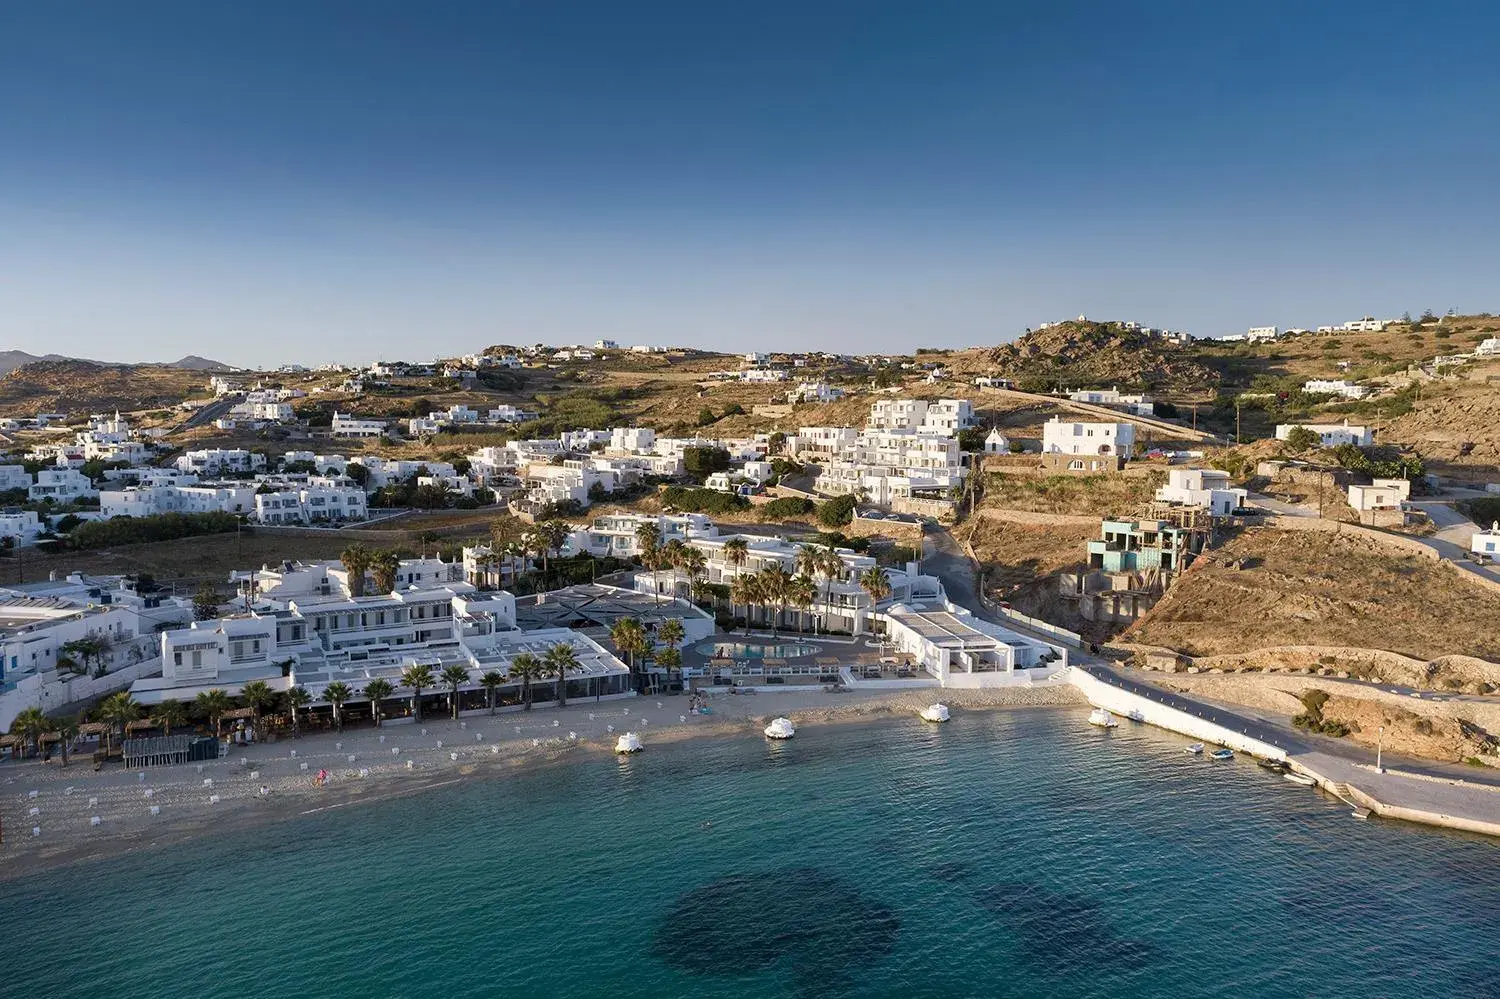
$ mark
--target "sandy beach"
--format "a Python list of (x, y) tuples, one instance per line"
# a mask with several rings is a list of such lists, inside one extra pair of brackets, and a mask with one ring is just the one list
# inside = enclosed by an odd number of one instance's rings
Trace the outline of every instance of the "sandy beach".
[[(466, 713), (459, 721), (429, 714), (420, 725), (406, 721), (232, 748), (228, 756), (206, 763), (128, 770), (116, 763), (96, 773), (85, 756), (64, 768), (58, 762), (21, 761), (0, 767), (4, 838), (0, 853), (0, 881), (64, 864), (172, 844), (207, 832), (233, 830), (326, 810), (373, 803), (467, 780), (502, 779), (508, 770), (579, 753), (612, 754), (616, 738), (625, 731), (638, 732), (647, 748), (689, 738), (757, 736), (772, 717), (787, 715), (799, 728), (890, 715), (912, 715), (929, 704), (942, 701), (956, 711), (1011, 707), (1084, 704), (1080, 693), (1066, 684), (965, 691), (934, 688), (833, 693), (814, 686), (762, 690), (752, 695), (732, 695), (722, 689), (711, 695), (712, 715), (689, 715), (687, 697), (641, 697), (516, 711)], [(314, 780), (321, 769), (329, 774), (322, 787)]]

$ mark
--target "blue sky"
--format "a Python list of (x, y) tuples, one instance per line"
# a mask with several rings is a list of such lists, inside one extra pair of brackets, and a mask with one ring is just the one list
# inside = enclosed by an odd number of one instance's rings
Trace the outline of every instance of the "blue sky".
[(1258, 324), (1307, 325), (1426, 309), (1497, 310), (1497, 184), (1500, 14), (1492, 5), (1345, 3), (1003, 5), (995, 2), (672, 3), (80, 2), (0, 5), (0, 346), (111, 359), (170, 359), (191, 352), (241, 364), (436, 356), (501, 342), (618, 341), (861, 351), (1000, 342), (1039, 322), (1085, 312), (1215, 335)]

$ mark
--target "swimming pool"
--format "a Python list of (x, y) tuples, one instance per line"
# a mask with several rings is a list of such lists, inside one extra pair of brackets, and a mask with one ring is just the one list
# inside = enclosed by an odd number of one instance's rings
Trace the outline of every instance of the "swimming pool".
[(802, 643), (769, 644), (737, 642), (705, 642), (694, 649), (700, 654), (715, 658), (793, 658), (810, 655), (821, 650), (818, 646)]

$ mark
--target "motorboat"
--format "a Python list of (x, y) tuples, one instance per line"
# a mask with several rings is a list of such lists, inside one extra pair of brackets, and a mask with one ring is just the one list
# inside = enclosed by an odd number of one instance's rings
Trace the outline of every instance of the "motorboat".
[(1201, 755), (1204, 751), (1204, 745), (1201, 743), (1194, 743), (1184, 747), (1183, 752), (1190, 755)]
[(615, 748), (616, 754), (632, 754), (641, 752), (644, 746), (640, 736), (635, 732), (626, 732), (619, 736)]
[(1232, 760), (1235, 755), (1232, 749), (1222, 748), (1210, 754), (1213, 759), (1218, 760)]
[(1106, 709), (1100, 708), (1095, 708), (1091, 713), (1088, 719), (1089, 724), (1106, 729), (1117, 727), (1118, 723)]
[(1282, 761), (1266, 759), (1257, 760), (1257, 765), (1264, 769), (1279, 773), (1285, 773), (1287, 770), (1287, 765)]
[(950, 718), (950, 711), (946, 705), (939, 703), (935, 703), (923, 709), (918, 713), (922, 720), (937, 723), (947, 722)]
[(1134, 709), (1127, 713), (1127, 717), (1131, 720), (1140, 723), (1144, 723), (1146, 719), (1143, 713), (1138, 709)]
[(1304, 786), (1314, 786), (1316, 783), (1315, 779), (1308, 775), (1288, 771), (1283, 774), (1285, 780)]
[(764, 728), (764, 735), (768, 738), (775, 740), (784, 740), (791, 739), (795, 734), (795, 728), (790, 719), (783, 717), (776, 717)]

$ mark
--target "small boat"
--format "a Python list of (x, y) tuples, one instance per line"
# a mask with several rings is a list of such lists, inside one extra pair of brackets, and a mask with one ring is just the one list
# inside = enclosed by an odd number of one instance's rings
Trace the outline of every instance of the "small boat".
[(1201, 755), (1204, 750), (1204, 745), (1201, 743), (1194, 743), (1184, 747), (1183, 752), (1190, 755)]
[(1303, 786), (1314, 786), (1316, 783), (1315, 779), (1307, 775), (1288, 771), (1283, 774), (1284, 779)]
[(1266, 759), (1257, 760), (1257, 765), (1264, 769), (1279, 773), (1285, 773), (1287, 770), (1287, 765), (1281, 761)]
[(1091, 713), (1088, 719), (1089, 724), (1103, 728), (1113, 728), (1118, 726), (1118, 724), (1107, 710), (1100, 708), (1096, 708)]
[(615, 748), (616, 754), (632, 754), (641, 752), (644, 748), (642, 740), (636, 732), (625, 732), (618, 738)]
[(791, 739), (795, 734), (795, 729), (791, 721), (784, 717), (776, 717), (764, 728), (764, 735), (768, 738), (775, 740), (784, 740)]
[(1357, 820), (1363, 821), (1368, 819), (1371, 813), (1368, 809), (1362, 808), (1356, 808), (1351, 813), (1352, 817)]
[(925, 721), (937, 723), (947, 722), (950, 718), (950, 711), (946, 705), (939, 703), (935, 703), (923, 709), (919, 714), (920, 718)]
[(1226, 748), (1222, 748), (1210, 754), (1213, 759), (1218, 760), (1232, 760), (1236, 754), (1230, 749)]
[(1131, 720), (1140, 723), (1144, 723), (1146, 719), (1141, 711), (1137, 709), (1128, 712), (1127, 717)]

